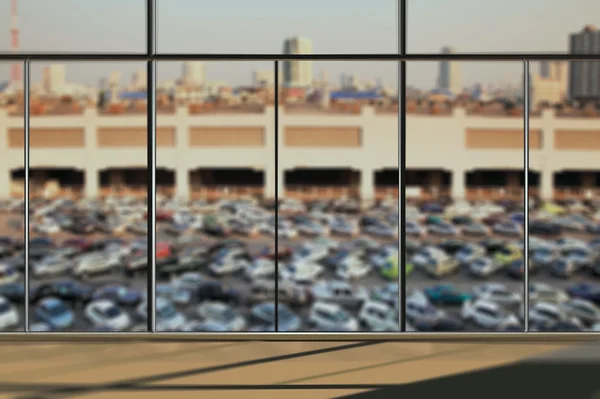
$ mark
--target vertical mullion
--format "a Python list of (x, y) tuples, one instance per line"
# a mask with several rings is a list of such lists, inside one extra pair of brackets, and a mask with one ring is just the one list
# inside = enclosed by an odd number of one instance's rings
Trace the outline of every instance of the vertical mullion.
[(148, 230), (147, 234), (148, 244), (147, 257), (148, 267), (147, 290), (148, 332), (155, 332), (155, 297), (156, 275), (156, 166), (156, 89), (155, 85), (156, 81), (156, 61), (148, 61), (147, 64), (147, 165), (148, 174), (147, 189), (147, 224)]
[(524, 73), (524, 123), (524, 200), (524, 226), (523, 230), (524, 244), (524, 258), (523, 262), (524, 288), (523, 300), (524, 312), (524, 332), (529, 332), (529, 110), (530, 89), (529, 78), (530, 73), (529, 68), (529, 60), (525, 59), (523, 63)]
[(25, 173), (24, 196), (24, 222), (23, 226), (24, 232), (24, 246), (25, 250), (24, 257), (25, 264), (24, 281), (25, 289), (24, 306), (25, 331), (30, 332), (29, 312), (30, 296), (29, 251), (29, 211), (30, 207), (29, 194), (29, 184), (30, 180), (29, 163), (30, 126), (30, 61), (26, 60), (23, 64), (24, 94), (24, 169)]
[[(156, 332), (155, 314), (156, 258), (156, 215), (155, 211), (156, 199), (156, 151), (155, 147), (156, 139), (156, 61), (147, 61), (147, 172), (147, 237), (148, 243), (147, 248), (147, 308), (148, 332)], [(153, 56), (156, 52), (156, 0), (147, 0), (146, 5), (146, 34), (147, 56)]]
[(399, 233), (399, 294), (399, 329), (402, 333), (406, 331), (406, 324), (404, 307), (406, 296), (406, 258), (404, 249), (406, 244), (405, 225), (405, 219), (406, 201), (404, 180), (406, 168), (406, 138), (405, 134), (406, 126), (406, 109), (405, 105), (406, 97), (406, 62), (400, 60), (398, 74), (399, 86), (399, 108), (398, 131), (399, 138), (398, 143), (399, 187), (399, 199), (398, 203), (399, 211), (399, 221), (398, 225)]
[(146, 5), (146, 18), (147, 16), (146, 25), (146, 37), (147, 55), (151, 56), (155, 55), (156, 51), (156, 0), (147, 0)]
[(275, 180), (275, 230), (274, 228), (275, 235), (274, 239), (275, 251), (274, 250), (275, 258), (275, 305), (274, 314), (275, 332), (279, 332), (279, 327), (278, 323), (279, 319), (279, 265), (279, 237), (278, 233), (279, 217), (279, 150), (279, 75), (278, 71), (279, 69), (278, 62), (277, 59), (274, 63), (274, 129), (275, 135), (274, 140)]
[(398, 47), (398, 51), (400, 55), (406, 55), (406, 36), (407, 28), (406, 30), (407, 22), (407, 0), (397, 0), (398, 2), (397, 22), (398, 38), (399, 43)]

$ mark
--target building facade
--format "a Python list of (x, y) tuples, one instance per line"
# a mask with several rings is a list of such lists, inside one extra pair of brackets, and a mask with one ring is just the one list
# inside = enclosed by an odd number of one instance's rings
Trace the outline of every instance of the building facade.
[[(263, 177), (256, 193), (273, 198), (277, 190), (282, 197), (310, 193), (318, 197), (339, 191), (318, 191), (309, 180), (302, 184), (290, 183), (289, 173), (299, 170), (337, 170), (350, 177), (329, 186), (347, 187), (343, 194), (354, 193), (367, 201), (378, 196), (377, 174), (383, 171), (398, 175), (398, 112), (385, 112), (366, 106), (354, 114), (329, 112), (290, 112), (283, 107), (279, 109), (278, 170), (275, 165), (275, 145), (274, 106), (268, 106), (254, 112), (215, 112), (195, 113), (185, 106), (157, 116), (157, 169), (174, 174), (171, 184), (175, 195), (188, 197), (210, 180), (194, 172), (200, 169), (244, 169), (261, 173)], [(446, 194), (456, 198), (505, 197), (522, 198), (524, 180), (523, 117), (474, 115), (455, 107), (449, 115), (432, 115), (408, 114), (406, 124), (406, 174), (407, 196), (427, 197)], [(98, 196), (106, 178), (112, 184), (124, 178), (118, 173), (103, 177), (104, 172), (121, 168), (138, 170), (137, 184), (145, 185), (144, 170), (147, 166), (145, 114), (106, 115), (88, 107), (82, 115), (32, 115), (30, 125), (30, 163), (32, 182), (44, 177), (43, 170), (74, 169), (82, 173), (82, 189), (85, 196)], [(530, 193), (548, 199), (569, 196), (596, 197), (600, 191), (598, 156), (600, 152), (600, 118), (570, 116), (563, 118), (550, 109), (530, 117)], [(10, 116), (5, 110), (0, 110), (0, 126), (5, 127), (0, 147), (0, 197), (19, 194), (18, 170), (23, 170), (23, 116)], [(397, 179), (394, 188), (387, 187), (387, 194), (398, 195)]]

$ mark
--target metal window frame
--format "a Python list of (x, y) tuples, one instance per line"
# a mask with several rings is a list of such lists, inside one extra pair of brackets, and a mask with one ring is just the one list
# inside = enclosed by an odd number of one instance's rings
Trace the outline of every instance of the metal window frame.
[[(528, 53), (470, 53), (454, 54), (406, 53), (407, 28), (407, 0), (397, 0), (397, 52), (393, 54), (317, 54), (295, 55), (265, 54), (244, 54), (158, 53), (156, 49), (157, 37), (156, 0), (146, 0), (146, 53), (70, 53), (66, 52), (44, 53), (12, 53), (0, 52), (0, 61), (22, 61), (24, 70), (25, 108), (24, 113), (25, 223), (25, 306), (26, 328), (25, 332), (0, 333), (0, 340), (17, 341), (29, 340), (40, 341), (73, 340), (77, 341), (127, 339), (161, 341), (207, 340), (232, 341), (267, 340), (274, 341), (350, 341), (354, 340), (401, 341), (456, 341), (499, 340), (503, 341), (544, 340), (596, 340), (599, 333), (593, 332), (561, 333), (528, 333), (528, 267), (524, 267), (524, 285), (525, 327), (523, 332), (443, 333), (407, 333), (405, 328), (404, 301), (406, 294), (405, 263), (405, 234), (399, 234), (400, 269), (399, 278), (399, 333), (332, 333), (326, 332), (270, 333), (234, 332), (223, 334), (199, 333), (155, 332), (155, 284), (156, 280), (155, 251), (148, 251), (148, 263), (151, 267), (148, 277), (148, 331), (118, 333), (76, 332), (29, 333), (29, 171), (30, 105), (29, 98), (31, 61), (145, 61), (147, 66), (148, 102), (147, 120), (148, 194), (148, 244), (155, 248), (156, 241), (156, 191), (156, 62), (161, 61), (186, 61), (190, 60), (209, 61), (274, 61), (275, 83), (278, 78), (278, 61), (290, 60), (396, 61), (398, 66), (399, 110), (398, 121), (399, 149), (399, 230), (404, 224), (406, 199), (404, 182), (406, 170), (405, 156), (406, 146), (406, 63), (413, 61), (518, 61), (523, 63), (524, 77), (524, 122), (525, 226), (524, 235), (525, 247), (524, 262), (528, 265), (528, 232), (529, 218), (528, 209), (529, 187), (528, 179), (529, 163), (529, 62), (545, 60), (600, 60), (600, 54)], [(275, 161), (278, 168), (278, 91), (276, 88), (275, 127)], [(279, 198), (276, 175), (276, 202)], [(276, 288), (276, 303), (279, 294)]]

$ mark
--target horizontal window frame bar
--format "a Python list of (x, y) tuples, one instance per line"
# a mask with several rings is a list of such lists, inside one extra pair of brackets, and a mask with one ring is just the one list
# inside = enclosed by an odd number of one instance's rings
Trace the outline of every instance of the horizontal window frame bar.
[(265, 341), (279, 342), (294, 341), (310, 342), (314, 341), (327, 342), (367, 341), (382, 342), (517, 342), (545, 343), (550, 342), (597, 342), (600, 336), (599, 332), (526, 332), (464, 332), (460, 333), (444, 332), (418, 332), (414, 333), (398, 332), (375, 333), (303, 332), (242, 332), (208, 333), (156, 332), (123, 332), (119, 333), (109, 332), (32, 332), (28, 333), (18, 332), (12, 332), (0, 333), (0, 342), (78, 342), (114, 342), (115, 340), (145, 342), (181, 342), (185, 341), (196, 342), (222, 342)]
[(600, 61), (600, 54), (531, 53), (470, 53), (445, 55), (447, 54), (408, 54), (404, 55), (394, 54), (301, 54), (297, 55), (275, 54), (230, 54), (162, 53), (152, 54), (142, 53), (67, 53), (63, 52), (49, 53), (10, 53), (2, 52), (0, 56), (0, 62), (47, 61), (137, 61), (141, 62), (156, 61), (182, 61), (193, 60), (216, 61), (279, 61), (294, 60), (333, 61), (337, 60), (354, 61), (440, 61), (522, 61), (526, 60), (533, 61), (554, 60), (577, 61)]

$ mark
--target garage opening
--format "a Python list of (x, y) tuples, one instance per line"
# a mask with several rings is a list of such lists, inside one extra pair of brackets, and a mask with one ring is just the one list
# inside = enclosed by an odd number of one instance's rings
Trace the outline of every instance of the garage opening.
[(588, 170), (566, 170), (554, 174), (553, 178), (554, 198), (559, 201), (574, 199), (584, 200), (594, 198), (600, 195), (600, 171)]
[(175, 187), (176, 183), (175, 178), (175, 171), (171, 169), (163, 168), (156, 168), (156, 189), (157, 195), (172, 197), (175, 191)]
[(326, 198), (331, 199), (346, 197), (357, 198), (359, 194), (360, 178), (360, 172), (351, 169), (333, 168), (296, 168), (298, 169), (287, 170), (284, 175), (285, 197), (306, 201)]
[[(53, 197), (57, 196), (74, 197), (78, 197), (83, 194), (84, 182), (84, 172), (73, 168), (30, 168), (30, 178), (29, 183), (30, 196), (34, 198), (39, 197)], [(24, 181), (24, 172), (22, 175)]]
[(387, 198), (399, 198), (399, 169), (395, 169), (387, 169), (379, 170), (375, 172), (374, 180), (375, 186), (375, 193), (376, 199), (381, 200)]
[(25, 190), (25, 171), (24, 167), (19, 169), (14, 169), (10, 171), (10, 196), (14, 198), (24, 198)]
[(524, 171), (512, 170), (474, 170), (466, 173), (467, 200), (509, 200), (522, 201), (524, 193)]
[(251, 197), (262, 198), (264, 194), (264, 171), (247, 168), (199, 168), (190, 172), (190, 176), (191, 194), (193, 198), (199, 198), (209, 200), (216, 200), (222, 198), (234, 198)]
[(442, 169), (408, 169), (405, 173), (406, 196), (408, 201), (428, 200), (444, 198), (449, 195), (452, 182), (452, 176), (450, 172)]
[(148, 168), (110, 168), (101, 171), (99, 178), (100, 190), (101, 196), (133, 196), (143, 198), (147, 196), (147, 192)]

